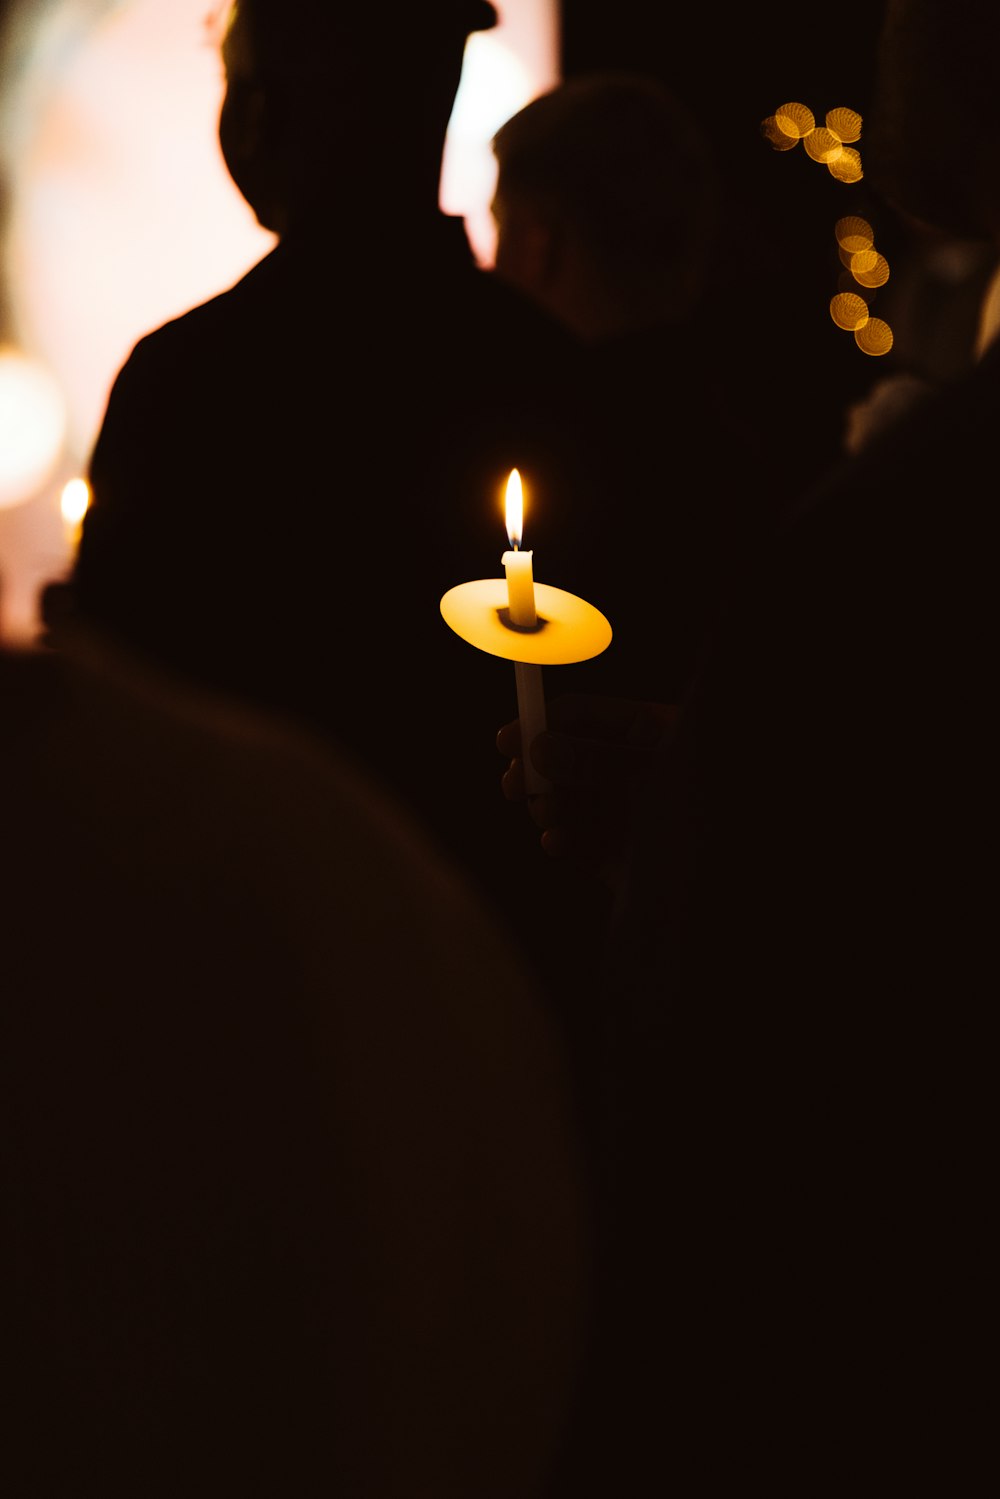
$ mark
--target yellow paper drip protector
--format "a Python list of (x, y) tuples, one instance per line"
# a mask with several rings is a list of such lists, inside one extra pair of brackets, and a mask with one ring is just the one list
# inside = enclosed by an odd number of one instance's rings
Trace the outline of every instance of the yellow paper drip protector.
[(538, 623), (534, 628), (522, 629), (509, 624), (507, 581), (501, 577), (472, 581), (452, 588), (441, 598), (440, 611), (449, 627), (468, 643), (485, 652), (515, 662), (537, 665), (562, 665), (584, 661), (602, 653), (611, 642), (612, 626), (602, 613), (583, 599), (556, 587), (535, 582), (534, 591)]

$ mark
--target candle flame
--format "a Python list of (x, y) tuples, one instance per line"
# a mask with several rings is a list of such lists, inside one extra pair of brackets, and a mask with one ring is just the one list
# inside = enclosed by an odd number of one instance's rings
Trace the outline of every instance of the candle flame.
[(60, 507), (63, 518), (68, 524), (77, 524), (82, 521), (90, 502), (90, 489), (85, 479), (75, 478), (67, 482), (61, 493)]
[(506, 530), (511, 547), (515, 550), (519, 548), (522, 537), (523, 525), (523, 494), (521, 476), (515, 467), (509, 475), (506, 492)]

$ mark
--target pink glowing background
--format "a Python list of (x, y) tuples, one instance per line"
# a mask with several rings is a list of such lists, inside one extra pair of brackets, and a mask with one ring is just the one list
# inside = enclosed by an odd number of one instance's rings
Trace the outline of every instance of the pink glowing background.
[[(272, 245), (228, 177), (215, 136), (223, 83), (218, 47), (218, 0), (24, 0), (8, 7), (0, 66), (0, 170), (8, 204), (0, 257), (5, 322), (0, 328), (0, 638), (29, 641), (36, 628), (39, 584), (64, 572), (72, 554), (72, 528), (61, 520), (58, 500), (65, 484), (84, 469), (113, 377), (139, 335), (232, 283)], [(471, 244), (483, 265), (490, 265), (494, 246), (488, 206), (494, 184), (489, 139), (501, 122), (558, 78), (558, 0), (498, 0), (499, 28), (470, 38), (446, 148), (441, 187), (442, 208), (464, 216)]]

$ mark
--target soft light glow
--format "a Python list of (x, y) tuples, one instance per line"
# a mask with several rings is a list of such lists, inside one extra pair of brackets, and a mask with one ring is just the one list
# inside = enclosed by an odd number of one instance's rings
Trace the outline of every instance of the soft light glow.
[(835, 225), (835, 236), (841, 248), (850, 254), (871, 248), (874, 243), (874, 233), (869, 223), (861, 217), (852, 215), (840, 218)]
[(797, 144), (799, 137), (787, 134), (778, 124), (776, 118), (772, 115), (762, 121), (760, 127), (761, 134), (766, 138), (775, 150), (782, 151), (792, 150)]
[(506, 489), (506, 530), (511, 547), (516, 550), (520, 547), (523, 531), (523, 486), (518, 469), (514, 467), (509, 476)]
[[(489, 142), (499, 126), (540, 92), (559, 82), (558, 53), (554, 6), (529, 0), (530, 14), (515, 15), (515, 7), (508, 3), (497, 29), (470, 35), (466, 45), (463, 70), (447, 133), (440, 182), (440, 201), (443, 212), (464, 217), (469, 242), (479, 263), (488, 269), (494, 263), (496, 246), (495, 223), (489, 209), (495, 186), (496, 162)], [(514, 37), (519, 40), (520, 52), (514, 51)]]
[(826, 127), (845, 145), (855, 142), (861, 138), (862, 128), (862, 117), (857, 111), (844, 107), (840, 107), (829, 110), (825, 117)]
[(893, 344), (893, 334), (891, 328), (884, 320), (877, 318), (870, 318), (854, 332), (855, 341), (862, 352), (872, 356), (883, 356), (889, 352)]
[(91, 494), (87, 481), (80, 477), (76, 477), (65, 483), (60, 496), (60, 511), (62, 516), (64, 541), (68, 554), (68, 563), (72, 563), (82, 538), (83, 521), (90, 504)]
[(848, 292), (838, 294), (833, 297), (830, 304), (831, 317), (837, 326), (844, 330), (853, 332), (863, 325), (869, 318), (868, 306), (860, 295)]
[(870, 288), (876, 288), (885, 284), (889, 278), (890, 271), (886, 258), (872, 249), (858, 253), (853, 258), (850, 266), (851, 272), (857, 282), (863, 286)]
[(840, 155), (844, 148), (838, 138), (830, 131), (822, 126), (808, 133), (803, 140), (804, 149), (811, 159), (825, 164)]
[(30, 499), (51, 476), (60, 457), (66, 431), (66, 409), (60, 386), (44, 365), (11, 347), (0, 348), (0, 508), (12, 507)]
[(982, 301), (979, 318), (974, 350), (976, 359), (980, 358), (1000, 332), (1000, 266), (991, 277)]
[(861, 180), (864, 174), (860, 154), (852, 147), (844, 145), (839, 152), (833, 155), (827, 160), (826, 164), (831, 174), (836, 180), (847, 183), (853, 183)]
[(813, 113), (807, 106), (793, 101), (776, 108), (774, 117), (777, 128), (786, 135), (796, 139), (809, 135), (815, 128), (815, 118)]
[[(892, 347), (893, 335), (887, 324), (870, 316), (871, 289), (883, 285), (890, 275), (886, 259), (875, 251), (873, 230), (866, 220), (852, 214), (836, 220), (835, 231), (840, 259), (851, 274), (842, 273), (838, 281), (838, 292), (829, 303), (830, 316), (837, 326), (853, 333), (860, 349), (869, 354), (882, 355)], [(834, 180), (854, 184), (863, 177), (861, 154), (849, 143), (861, 139), (863, 117), (856, 111), (842, 106), (827, 111), (823, 127), (816, 127), (814, 114), (804, 105), (794, 103), (783, 105), (760, 124), (761, 132), (776, 150), (788, 150), (801, 138), (808, 157), (826, 166)], [(864, 288), (866, 295), (859, 294), (857, 287)]]
[(761, 121), (760, 131), (776, 151), (788, 151), (801, 139), (805, 150), (812, 159), (826, 166), (836, 180), (850, 183), (859, 181), (863, 175), (860, 153), (848, 144), (861, 138), (862, 118), (857, 111), (844, 107), (837, 107), (827, 112), (824, 126), (817, 128), (814, 113), (806, 106), (796, 101), (780, 106), (774, 114)]
[(60, 499), (60, 510), (64, 521), (70, 526), (76, 526), (81, 523), (89, 507), (91, 495), (87, 482), (83, 478), (77, 477), (68, 481), (63, 488)]
[(44, 359), (60, 381), (68, 407), (67, 455), (74, 467), (85, 462), (115, 373), (139, 335), (232, 283), (274, 244), (274, 236), (261, 229), (228, 175), (216, 137), (224, 81), (215, 38), (205, 24), (212, 0), (123, 0), (119, 3), (83, 6), (70, 0), (49, 0), (24, 12), (19, 71), (0, 103), (0, 118), (7, 147), (9, 205), (4, 267), (13, 314), (24, 347)]

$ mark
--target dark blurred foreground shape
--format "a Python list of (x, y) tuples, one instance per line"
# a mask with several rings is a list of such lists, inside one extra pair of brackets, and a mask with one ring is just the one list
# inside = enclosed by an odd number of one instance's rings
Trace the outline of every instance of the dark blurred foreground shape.
[(541, 1494), (563, 1430), (585, 1329), (587, 1222), (562, 1055), (532, 981), (492, 922), (402, 812), (351, 763), (201, 695), (180, 694), (140, 663), (83, 640), (59, 656), (0, 654), (1, 849), (0, 1144), (0, 1488), (17, 1499), (291, 1493), (403, 1499)]

